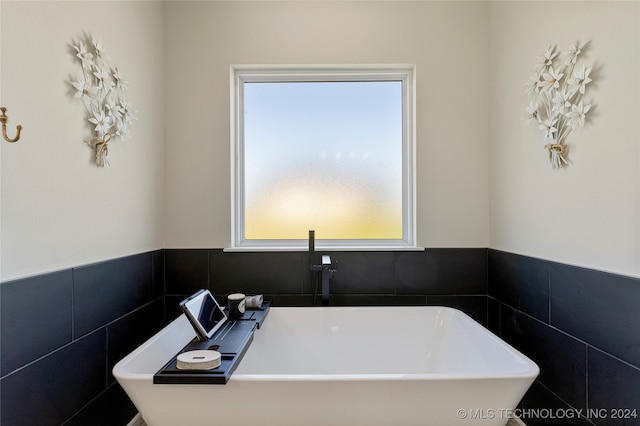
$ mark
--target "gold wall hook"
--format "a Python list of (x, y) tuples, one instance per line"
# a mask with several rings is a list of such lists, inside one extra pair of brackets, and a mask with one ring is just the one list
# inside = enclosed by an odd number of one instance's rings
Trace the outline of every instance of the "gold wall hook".
[(22, 127), (21, 125), (16, 125), (17, 132), (15, 138), (8, 138), (6, 131), (6, 125), (8, 121), (8, 117), (6, 114), (7, 108), (3, 107), (0, 107), (0, 111), (1, 113), (0, 118), (0, 122), (2, 126), (2, 136), (6, 141), (11, 143), (16, 142), (20, 139), (20, 135)]

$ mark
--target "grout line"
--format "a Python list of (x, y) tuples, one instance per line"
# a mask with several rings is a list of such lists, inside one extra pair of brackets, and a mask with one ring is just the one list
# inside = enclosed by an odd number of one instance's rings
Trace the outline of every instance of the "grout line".
[(585, 346), (585, 405), (588, 410), (589, 407), (589, 350), (588, 346)]
[(89, 332), (82, 336), (76, 339), (72, 340), (53, 350), (11, 371), (1, 376), (0, 375), (0, 380), (8, 377), (54, 354), (61, 351), (90, 336), (98, 332), (103, 329), (105, 329), (105, 335), (106, 333), (106, 325)]
[(76, 339), (75, 332), (75, 289), (76, 275), (75, 268), (71, 268), (71, 341), (74, 341)]
[(551, 267), (551, 263), (547, 261), (547, 266), (548, 288), (548, 324), (551, 325), (552, 317), (552, 282)]

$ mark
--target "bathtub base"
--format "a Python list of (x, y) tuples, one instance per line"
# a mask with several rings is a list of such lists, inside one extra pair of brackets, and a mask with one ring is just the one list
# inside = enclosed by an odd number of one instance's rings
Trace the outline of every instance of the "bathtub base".
[[(224, 387), (210, 386), (204, 389), (194, 384), (195, 390), (186, 385), (182, 387), (180, 401), (173, 399), (175, 387), (170, 385), (155, 385), (153, 391), (149, 389), (149, 401), (139, 401), (142, 415), (149, 426), (207, 426), (214, 425), (237, 426), (261, 425), (276, 426), (379, 426), (470, 425), (503, 426), (509, 421), (510, 409), (516, 406), (521, 396), (513, 397), (519, 390), (519, 385), (481, 381), (453, 382), (449, 380), (424, 382), (416, 382), (397, 380), (372, 382), (368, 381), (328, 382), (324, 381), (316, 386), (311, 382), (250, 383), (234, 382), (233, 378)], [(199, 413), (193, 417), (185, 417), (182, 413)], [(325, 398), (328, 390), (332, 393), (330, 398)], [(492, 394), (484, 397), (489, 387)], [(455, 401), (450, 397), (456, 395)]]

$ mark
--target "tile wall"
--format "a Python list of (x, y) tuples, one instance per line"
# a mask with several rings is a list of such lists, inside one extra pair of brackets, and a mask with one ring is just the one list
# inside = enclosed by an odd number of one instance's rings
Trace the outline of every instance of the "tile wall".
[[(217, 249), (165, 249), (3, 283), (0, 287), (0, 424), (5, 425), (125, 425), (135, 414), (135, 409), (110, 373), (115, 363), (180, 313), (177, 302), (201, 288), (208, 288), (222, 300), (228, 293), (240, 291), (249, 294), (262, 294), (277, 306), (310, 306), (321, 303), (319, 296), (314, 300), (307, 253), (232, 253)], [(483, 248), (458, 249), (454, 248), (411, 252), (328, 252), (338, 264), (338, 273), (331, 283), (332, 305), (445, 305), (461, 309), (533, 359), (542, 368), (539, 378), (522, 401), (521, 408), (569, 409), (596, 409), (605, 419), (586, 415), (559, 424), (576, 425), (640, 425), (638, 418), (614, 419), (615, 409), (640, 409), (640, 280)], [(528, 425), (559, 423), (557, 419), (524, 418)]]
[[(338, 270), (331, 282), (331, 305), (446, 305), (461, 308), (483, 324), (487, 322), (486, 249), (433, 249), (417, 252), (321, 252), (330, 255)], [(262, 294), (273, 301), (274, 306), (310, 306), (314, 305), (314, 291), (310, 278), (308, 253), (304, 252), (274, 252), (252, 253), (225, 252), (220, 249), (166, 249), (165, 254), (167, 316), (179, 315), (178, 302), (188, 295), (201, 288), (206, 288), (223, 301), (228, 293)], [(319, 294), (315, 304), (321, 304)]]
[(136, 413), (135, 408), (112, 376), (111, 370), (115, 363), (162, 327), (164, 323), (164, 253), (160, 250), (17, 280), (5, 282), (0, 286), (0, 423), (4, 426), (74, 425), (110, 426), (125, 425)]
[[(528, 426), (557, 424), (576, 425), (640, 425), (640, 279), (591, 270), (490, 249), (488, 255), (489, 328), (539, 364), (541, 372), (535, 384), (522, 401), (521, 407), (531, 409), (522, 413), (530, 416), (523, 419)], [(582, 410), (580, 417), (569, 419), (552, 418), (553, 415), (573, 415), (580, 412), (572, 410)], [(544, 408), (550, 411), (535, 411)]]

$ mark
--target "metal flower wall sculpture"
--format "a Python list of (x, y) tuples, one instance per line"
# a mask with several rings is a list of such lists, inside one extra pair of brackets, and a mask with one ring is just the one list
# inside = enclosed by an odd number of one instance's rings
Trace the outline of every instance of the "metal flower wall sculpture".
[(103, 167), (107, 164), (108, 144), (114, 138), (123, 138), (129, 135), (131, 123), (135, 117), (135, 113), (130, 104), (120, 93), (127, 89), (127, 83), (117, 67), (111, 68), (107, 62), (107, 57), (102, 47), (102, 41), (91, 38), (90, 51), (82, 40), (72, 44), (82, 69), (82, 74), (77, 76), (75, 80), (69, 82), (75, 90), (74, 98), (82, 100), (86, 108), (88, 120), (94, 128), (95, 135), (87, 142), (95, 151), (95, 162), (98, 167)]
[(565, 140), (572, 130), (584, 126), (587, 115), (593, 104), (586, 104), (584, 99), (588, 83), (593, 82), (589, 75), (593, 67), (588, 67), (578, 60), (583, 52), (586, 43), (577, 43), (561, 54), (557, 52), (555, 45), (549, 46), (542, 57), (537, 57), (534, 72), (526, 86), (526, 92), (534, 98), (527, 109), (527, 123), (536, 122), (540, 130), (544, 131), (544, 136), (547, 143), (544, 148), (548, 150), (550, 163), (553, 168), (562, 168), (568, 164)]

